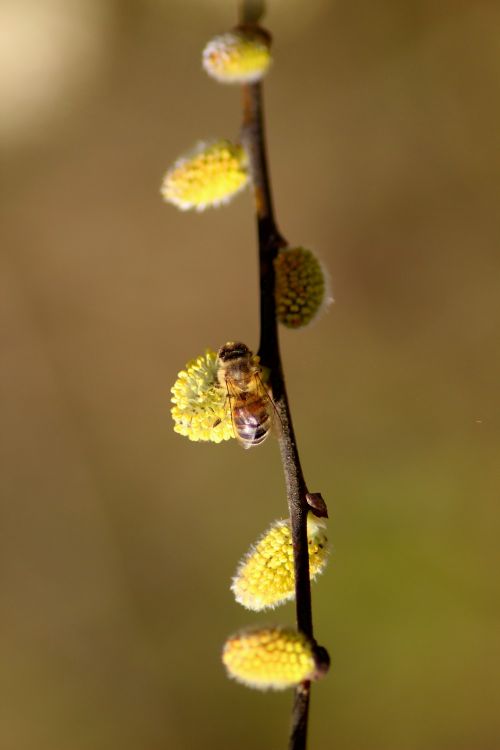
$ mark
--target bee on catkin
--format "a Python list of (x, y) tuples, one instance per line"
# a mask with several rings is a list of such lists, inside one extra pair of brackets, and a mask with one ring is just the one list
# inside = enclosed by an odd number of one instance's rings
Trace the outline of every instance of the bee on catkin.
[(219, 349), (217, 357), (218, 370), (217, 374), (220, 385), (226, 389), (235, 435), (238, 440), (246, 449), (263, 443), (272, 429), (275, 406), (261, 377), (261, 369), (257, 359), (244, 343), (228, 342)]

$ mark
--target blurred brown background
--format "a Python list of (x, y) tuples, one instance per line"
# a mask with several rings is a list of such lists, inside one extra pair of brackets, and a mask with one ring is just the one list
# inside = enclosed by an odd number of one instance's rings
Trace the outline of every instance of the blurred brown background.
[[(287, 512), (275, 441), (248, 453), (235, 444), (195, 445), (173, 433), (169, 413), (170, 386), (187, 360), (234, 337), (257, 345), (257, 273), (251, 196), (247, 192), (226, 209), (197, 215), (179, 213), (158, 197), (162, 172), (199, 138), (238, 136), (239, 90), (218, 86), (201, 71), (200, 52), (207, 39), (235, 22), (235, 3), (186, 0), (3, 0), (0, 5), (1, 291), (0, 747), (6, 750), (140, 750), (286, 747), (291, 694), (258, 694), (227, 681), (220, 663), (221, 644), (234, 629), (256, 622), (293, 623), (293, 605), (259, 618), (234, 604), (228, 586), (239, 557), (269, 523)], [(330, 649), (333, 661), (330, 677), (313, 690), (310, 747), (367, 750), (491, 750), (500, 745), (499, 672), (499, 272), (496, 180), (499, 113), (498, 5), (492, 2), (269, 0), (267, 23), (275, 37), (275, 64), (265, 87), (271, 163), (280, 226), (290, 241), (314, 248), (330, 268), (336, 303), (320, 323), (305, 332), (283, 332), (282, 346), (303, 464), (312, 490), (323, 492), (331, 510), (332, 564), (313, 590), (317, 638)]]

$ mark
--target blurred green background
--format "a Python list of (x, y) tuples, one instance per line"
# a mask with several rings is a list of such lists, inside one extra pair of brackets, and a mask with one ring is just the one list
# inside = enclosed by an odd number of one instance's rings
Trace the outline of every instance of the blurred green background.
[[(195, 216), (178, 212), (158, 196), (162, 174), (177, 156), (203, 137), (237, 137), (240, 115), (239, 90), (214, 84), (201, 70), (200, 52), (207, 39), (233, 25), (236, 3), (183, 0), (2, 0), (0, 7), (0, 137), (2, 184), (0, 275), (1, 341), (0, 746), (6, 750), (140, 750), (286, 747), (292, 694), (257, 694), (227, 680), (219, 660), (225, 636), (248, 623), (293, 623), (293, 604), (259, 618), (233, 602), (228, 585), (240, 556), (271, 521), (287, 513), (276, 441), (248, 453), (235, 444), (195, 446), (172, 432), (168, 393), (179, 369), (205, 349), (238, 337), (255, 348), (259, 336), (254, 211), (248, 191), (227, 208)], [(333, 553), (329, 569), (312, 589), (317, 637), (332, 652), (332, 672), (313, 692), (310, 747), (354, 750), (494, 750), (500, 746), (497, 675), (500, 667), (499, 346), (498, 161), (499, 103), (498, 5), (492, 2), (269, 0), (267, 24), (275, 36), (275, 63), (265, 87), (270, 156), (279, 222), (289, 241), (314, 248), (330, 269), (335, 303), (326, 317), (306, 332), (283, 332), (282, 347), (302, 460), (311, 490), (322, 492), (329, 505)]]

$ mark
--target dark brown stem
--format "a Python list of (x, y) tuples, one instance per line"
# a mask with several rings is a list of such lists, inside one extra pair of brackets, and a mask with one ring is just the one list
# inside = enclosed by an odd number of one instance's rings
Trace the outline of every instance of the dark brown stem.
[[(279, 250), (287, 244), (277, 228), (274, 212), (267, 162), (263, 113), (262, 88), (260, 82), (243, 86), (243, 117), (242, 138), (249, 155), (255, 195), (259, 249), (260, 287), (260, 340), (259, 353), (262, 364), (270, 369), (270, 380), (273, 397), (281, 422), (279, 441), (281, 457), (284, 471), (292, 533), (294, 560), (297, 628), (312, 639), (313, 635), (307, 530), (308, 503), (306, 498), (307, 488), (300, 463), (287, 394), (279, 346), (279, 339), (275, 305), (275, 283), (274, 260)], [(292, 727), (289, 746), (290, 750), (304, 750), (306, 746), (310, 683), (305, 681), (296, 689), (292, 717)]]
[(264, 0), (240, 0), (240, 10), (239, 14), (241, 23), (248, 24), (256, 24), (259, 22), (265, 11), (265, 4)]

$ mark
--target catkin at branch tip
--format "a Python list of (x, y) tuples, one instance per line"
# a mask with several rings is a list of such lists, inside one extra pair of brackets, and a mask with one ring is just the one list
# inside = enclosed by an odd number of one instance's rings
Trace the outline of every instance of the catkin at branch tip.
[(253, 83), (259, 80), (267, 73), (272, 61), (270, 50), (270, 36), (261, 29), (241, 27), (215, 37), (208, 42), (203, 51), (202, 62), (204, 68), (209, 75), (220, 83), (232, 84)]

